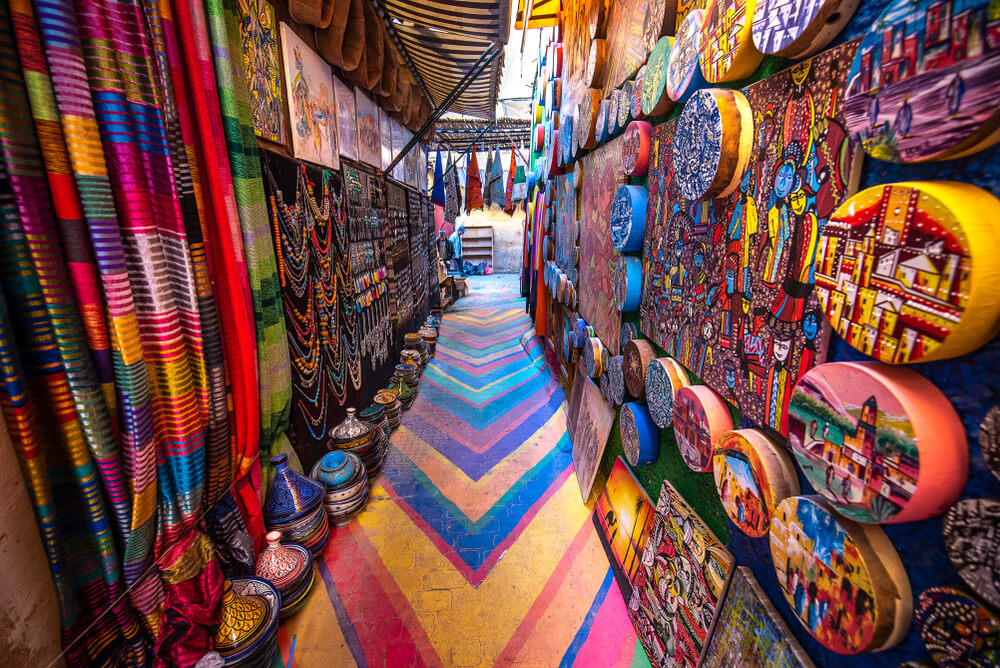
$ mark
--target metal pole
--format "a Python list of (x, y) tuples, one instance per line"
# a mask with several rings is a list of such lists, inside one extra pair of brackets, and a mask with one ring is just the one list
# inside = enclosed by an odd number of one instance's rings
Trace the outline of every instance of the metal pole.
[[(470, 150), (474, 147), (476, 143), (495, 123), (491, 121), (472, 141), (468, 147), (462, 152), (457, 161), (453, 161), (452, 163), (442, 175), (441, 179), (443, 180), (455, 167), (460, 160), (468, 154)], [(438, 182), (436, 180), (431, 189), (432, 193)]]
[(409, 140), (405, 146), (384, 171), (385, 173), (389, 173), (419, 141), (441, 116), (479, 75), (488, 67), (497, 56), (503, 52), (503, 48), (492, 42), (488, 48), (482, 53), (476, 63), (456, 85), (441, 104), (436, 108), (414, 136)]

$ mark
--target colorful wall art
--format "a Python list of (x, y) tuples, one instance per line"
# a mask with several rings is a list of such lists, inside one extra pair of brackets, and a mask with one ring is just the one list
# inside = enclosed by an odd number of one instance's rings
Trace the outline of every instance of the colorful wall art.
[(858, 136), (868, 154), (884, 161), (903, 162), (950, 159), (973, 153), (1000, 141), (1000, 54), (1000, 18), (991, 0), (891, 0), (866, 34), (852, 64), (845, 96), (847, 128)]
[(624, 178), (621, 173), (622, 138), (618, 138), (598, 148), (583, 159), (583, 174), (581, 190), (580, 270), (580, 312), (611, 352), (616, 355), (619, 351), (620, 313), (615, 305), (613, 278), (617, 257), (608, 228), (612, 201)]
[(602, 398), (599, 388), (579, 366), (575, 375), (570, 406), (577, 405), (577, 417), (570, 435), (573, 447), (572, 458), (583, 502), (588, 502), (593, 485), (615, 416), (615, 410)]
[(943, 512), (956, 500), (964, 487), (968, 471), (968, 447), (960, 419), (946, 397), (929, 381), (909, 368), (892, 367), (874, 362), (821, 364), (805, 374), (795, 386), (790, 406), (788, 442), (807, 480), (844, 515), (857, 521), (882, 523), (920, 520)]
[(626, 128), (622, 153), (622, 165), (623, 171), (626, 175), (635, 176), (645, 175), (648, 171), (651, 146), (651, 141), (653, 129), (651, 123), (644, 121), (632, 121)]
[(654, 508), (651, 500), (624, 461), (619, 456), (615, 462), (604, 488), (598, 497), (594, 510), (594, 521), (613, 568), (621, 575), (620, 584), (624, 584), (623, 594), (627, 591), (634, 576), (638, 572), (642, 555), (654, 518)]
[(671, 358), (658, 358), (651, 361), (647, 367), (645, 379), (645, 394), (650, 412), (655, 424), (662, 429), (672, 425), (676, 392), (681, 388), (689, 385), (688, 373), (681, 365)]
[(726, 512), (730, 519), (741, 531), (754, 538), (767, 535), (774, 509), (785, 498), (798, 495), (801, 489), (793, 462), (784, 447), (759, 430), (753, 429), (725, 431), (716, 443), (713, 453), (713, 469), (716, 488)]
[(338, 134), (340, 153), (343, 157), (354, 160), (358, 160), (358, 150), (356, 120), (356, 110), (353, 90), (336, 76), (333, 76), (337, 108)]
[(699, 472), (708, 472), (713, 470), (713, 452), (716, 444), (725, 432), (732, 430), (734, 425), (727, 405), (714, 391), (703, 385), (682, 387), (677, 393), (674, 400), (673, 423), (677, 445), (684, 460), (690, 469)]
[(707, 81), (713, 83), (737, 81), (749, 76), (759, 65), (763, 56), (754, 46), (751, 31), (756, 6), (760, 0), (708, 0), (704, 9), (700, 57), (701, 69)]
[(707, 668), (811, 668), (814, 664), (795, 638), (748, 568), (738, 566), (734, 571), (724, 602), (719, 612), (711, 638), (706, 646), (700, 665)]
[(655, 516), (641, 559), (641, 568), (637, 569), (631, 581), (631, 592), (625, 597), (629, 615), (650, 661), (655, 666), (693, 667), (697, 665), (717, 611), (724, 597), (735, 563), (733, 556), (702, 521), (693, 509), (668, 482), (664, 481), (655, 510)]
[(672, 47), (674, 41), (673, 37), (662, 37), (656, 43), (649, 56), (643, 81), (641, 104), (643, 114), (648, 117), (662, 116), (670, 111), (674, 106), (674, 101), (667, 95), (666, 91), (668, 64)]
[(860, 0), (758, 0), (752, 25), (752, 35), (755, 47), (762, 53), (777, 55), (788, 58), (802, 58), (813, 55), (822, 49), (843, 29), (858, 7)]
[(844, 129), (837, 89), (842, 84), (858, 42), (850, 42), (743, 89), (754, 117), (754, 150), (735, 192), (726, 198), (700, 203), (683, 199), (675, 174), (673, 143), (678, 121), (657, 125), (654, 145), (660, 149), (649, 175), (643, 301), (640, 311), (644, 333), (752, 420), (783, 435), (787, 433), (787, 407), (795, 380), (825, 357), (828, 327), (811, 288), (819, 232), (838, 205), (845, 201), (860, 177), (860, 153)]
[(666, 91), (669, 97), (677, 102), (686, 102), (695, 91), (707, 85), (701, 72), (699, 60), (700, 54), (702, 25), (704, 20), (704, 11), (696, 8), (688, 14), (679, 27), (668, 59)]
[(285, 118), (278, 47), (278, 27), (273, 6), (266, 0), (239, 0), (239, 23), (244, 69), (247, 76), (249, 98), (255, 133), (259, 138), (284, 145), (286, 139)]
[(630, 402), (623, 405), (620, 414), (620, 434), (627, 461), (632, 466), (643, 466), (651, 464), (656, 461), (659, 451), (659, 432), (650, 415), (646, 404), (638, 402)]
[(645, 391), (645, 374), (647, 366), (657, 356), (654, 347), (647, 339), (631, 339), (624, 345), (624, 368), (626, 388), (633, 397), (640, 398), (644, 397)]
[(380, 132), (378, 106), (359, 88), (355, 88), (355, 95), (357, 139), (359, 160), (374, 167), (379, 168), (381, 164), (381, 136)]
[(855, 195), (836, 210), (820, 234), (815, 261), (816, 292), (834, 330), (855, 348), (887, 363), (898, 364), (949, 358), (968, 353), (992, 339), (1000, 326), (1000, 295), (995, 288), (1000, 277), (1000, 201), (984, 190), (959, 182), (912, 182), (873, 187)]
[(943, 538), (950, 562), (967, 585), (981, 597), (994, 606), (1000, 606), (1000, 501), (993, 499), (970, 499), (959, 500), (946, 514), (943, 526)]
[(918, 599), (916, 610), (916, 623), (925, 646), (937, 665), (943, 668), (975, 667), (986, 668), (1000, 665), (1000, 617), (980, 603), (975, 597), (960, 589), (949, 587), (934, 587), (923, 592)]
[(1000, 406), (995, 406), (990, 409), (980, 425), (979, 442), (985, 459), (994, 477), (1000, 479)]
[(751, 157), (754, 135), (754, 121), (750, 106), (742, 92), (711, 88), (696, 92), (685, 106), (678, 123), (673, 144), (673, 164), (681, 195), (686, 199), (695, 201), (721, 198), (735, 191), (743, 176)]
[(286, 89), (289, 105), (293, 152), (295, 157), (335, 169), (339, 168), (339, 154), (336, 109), (333, 90), (333, 81), (330, 66), (295, 34), (286, 24), (282, 23), (280, 27)]
[(647, 52), (651, 51), (660, 37), (674, 35), (676, 26), (676, 12), (677, 0), (650, 0), (644, 21), (643, 40)]
[(384, 109), (379, 108), (380, 141), (381, 157), (381, 169), (384, 171), (392, 161), (394, 155), (392, 135), (393, 129), (392, 125), (395, 124)]
[(822, 498), (817, 496), (795, 496), (784, 500), (777, 506), (770, 530), (771, 551), (779, 585), (794, 613), (805, 628), (825, 647), (841, 654), (857, 654), (891, 647), (900, 641), (908, 629), (913, 609), (912, 594), (906, 572), (892, 544), (881, 528), (840, 518)]
[(611, 90), (620, 86), (624, 81), (633, 77), (641, 65), (645, 62), (648, 52), (643, 36), (645, 20), (649, 7), (649, 0), (618, 0), (610, 4), (610, 12), (607, 29), (607, 40), (604, 85), (604, 94), (610, 94)]

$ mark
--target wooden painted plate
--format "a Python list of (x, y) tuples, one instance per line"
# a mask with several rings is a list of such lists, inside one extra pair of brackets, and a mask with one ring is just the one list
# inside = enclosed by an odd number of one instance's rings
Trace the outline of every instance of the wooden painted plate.
[(641, 176), (647, 174), (650, 156), (651, 140), (653, 129), (652, 125), (646, 121), (632, 121), (626, 130), (622, 152), (622, 166), (625, 174), (631, 176)]
[(772, 516), (777, 504), (788, 497), (799, 495), (800, 487), (795, 467), (785, 448), (758, 429), (741, 429), (725, 432), (716, 444), (713, 453), (713, 469), (716, 488), (723, 506), (730, 519), (741, 531), (754, 538), (762, 537), (768, 533)]
[(702, 73), (709, 83), (733, 82), (750, 76), (764, 58), (754, 45), (751, 31), (757, 0), (708, 0), (704, 13), (701, 42), (700, 61)]
[(627, 461), (632, 467), (649, 465), (655, 462), (659, 453), (659, 435), (658, 430), (651, 417), (646, 404), (639, 402), (630, 402), (623, 405), (619, 417), (620, 434)]
[(956, 668), (970, 666), (982, 668), (1000, 666), (1000, 616), (985, 606), (975, 597), (961, 589), (949, 587), (934, 587), (924, 591), (918, 598), (915, 615), (917, 627), (925, 646), (937, 665), (943, 668)]
[(641, 258), (623, 255), (618, 258), (615, 269), (613, 280), (616, 305), (621, 312), (625, 313), (638, 311), (641, 299), (643, 262)]
[(620, 252), (637, 252), (642, 250), (645, 227), (647, 196), (648, 191), (644, 186), (624, 185), (619, 187), (612, 204), (610, 219), (610, 230), (613, 246)]
[(754, 129), (751, 108), (745, 96), (738, 91), (711, 88), (701, 90), (694, 94), (685, 106), (678, 123), (673, 145), (673, 163), (679, 188), (684, 198), (693, 201), (708, 200), (726, 196), (737, 188), (749, 162), (753, 146)]
[(648, 59), (644, 76), (641, 103), (642, 112), (646, 117), (662, 116), (666, 114), (674, 107), (675, 103), (666, 93), (668, 63), (674, 39), (670, 37), (662, 37), (655, 45)]
[(655, 424), (661, 428), (666, 428), (671, 426), (673, 422), (675, 399), (676, 394), (681, 388), (689, 385), (688, 375), (685, 369), (677, 362), (671, 358), (658, 358), (650, 361), (647, 367), (645, 377), (645, 395), (651, 415)]
[(632, 120), (632, 103), (634, 88), (634, 83), (631, 81), (627, 81), (622, 84), (618, 110), (618, 115), (617, 126), (619, 130), (626, 128), (630, 120)]
[(591, 378), (599, 378), (603, 371), (603, 355), (604, 347), (599, 338), (591, 335), (584, 344), (583, 349), (584, 364), (587, 374)]
[(1000, 479), (1000, 406), (994, 406), (987, 414), (980, 425), (979, 438), (979, 443), (988, 466), (994, 477)]
[(752, 27), (752, 36), (755, 47), (762, 53), (797, 59), (815, 55), (843, 29), (858, 7), (860, 0), (757, 0)]
[(880, 527), (862, 524), (840, 517), (821, 496), (792, 496), (779, 503), (770, 525), (770, 545), (778, 582), (792, 611), (809, 633), (826, 648), (839, 653), (852, 655), (889, 648), (899, 643), (907, 633), (913, 611), (912, 591), (905, 569), (893, 545)]
[(605, 72), (606, 40), (602, 39), (594, 39), (591, 42), (588, 58), (585, 80), (589, 88), (599, 88), (603, 87)]
[(642, 119), (646, 116), (642, 111), (641, 100), (642, 102), (642, 92), (644, 84), (645, 70), (645, 65), (639, 69), (635, 79), (631, 94), (631, 115), (633, 119)]
[(684, 19), (678, 29), (668, 62), (666, 90), (669, 97), (679, 103), (684, 103), (698, 90), (708, 85), (701, 72), (699, 61), (704, 12), (700, 9), (694, 9)]
[(621, 406), (625, 400), (624, 367), (624, 359), (622, 355), (610, 356), (607, 373), (609, 380), (609, 399), (612, 404), (616, 406)]
[(621, 89), (614, 89), (608, 99), (608, 106), (606, 118), (607, 127), (606, 130), (609, 137), (616, 135), (619, 131), (618, 124), (618, 119), (619, 105), (621, 97)]
[(630, 395), (638, 399), (643, 398), (645, 391), (645, 370), (650, 361), (656, 358), (654, 346), (646, 339), (632, 339), (624, 347), (625, 383)]
[(706, 385), (682, 387), (675, 396), (673, 419), (676, 441), (681, 454), (690, 469), (697, 472), (710, 472), (713, 468), (713, 455), (714, 447), (724, 433), (733, 429), (733, 423), (729, 409), (724, 400)]

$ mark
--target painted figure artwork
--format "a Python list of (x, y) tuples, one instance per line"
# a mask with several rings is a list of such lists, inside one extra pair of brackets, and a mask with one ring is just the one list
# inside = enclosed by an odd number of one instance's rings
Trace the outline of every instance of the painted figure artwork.
[(703, 385), (683, 387), (678, 391), (674, 401), (673, 422), (675, 436), (678, 448), (685, 462), (691, 470), (698, 472), (709, 472), (713, 470), (713, 452), (716, 444), (726, 432), (732, 430), (734, 425), (727, 405), (714, 391)]
[(618, 0), (610, 4), (610, 13), (608, 21), (604, 85), (603, 95), (608, 96), (613, 89), (621, 86), (623, 82), (633, 77), (646, 59), (648, 52), (643, 36), (646, 16), (649, 9), (649, 0)]
[(558, 207), (556, 211), (555, 242), (555, 262), (567, 275), (575, 287), (577, 283), (577, 264), (575, 256), (575, 250), (578, 238), (576, 195), (574, 184), (574, 175), (559, 175), (555, 178)]
[(723, 604), (718, 614), (716, 625), (705, 651), (700, 665), (705, 668), (812, 668), (814, 664), (795, 638), (748, 568), (736, 567)]
[(761, 53), (778, 55), (789, 58), (802, 58), (816, 54), (833, 39), (849, 21), (860, 4), (860, 0), (758, 0), (752, 26), (752, 35), (755, 46)]
[(979, 437), (979, 443), (988, 466), (994, 477), (1000, 479), (1000, 406), (994, 406), (987, 414), (980, 426)]
[(336, 108), (334, 97), (332, 72), (330, 66), (291, 30), (285, 22), (280, 25), (286, 91), (289, 103), (293, 153), (295, 157), (335, 169), (339, 169), (339, 153)]
[[(405, 132), (405, 128), (394, 120), (389, 119), (390, 128), (389, 128), (391, 151), (393, 158), (402, 150), (406, 143)], [(405, 158), (395, 166), (390, 176), (401, 182), (405, 181)], [(464, 179), (458, 179), (464, 183)]]
[(577, 419), (570, 434), (572, 445), (572, 459), (583, 502), (588, 502), (596, 475), (610, 434), (615, 416), (615, 411), (603, 398), (597, 385), (588, 376), (581, 366), (577, 368), (575, 384), (579, 384), (579, 393), (575, 385), (571, 405), (578, 401)]
[(785, 448), (760, 431), (752, 429), (726, 431), (716, 443), (713, 453), (713, 471), (717, 491), (724, 508), (731, 521), (744, 533), (755, 538), (767, 535), (775, 507), (785, 498), (799, 494), (800, 488), (796, 470)]
[(888, 648), (898, 643), (907, 634), (913, 607), (912, 594), (907, 574), (891, 542), (880, 527), (861, 524), (839, 517), (820, 496), (795, 496), (784, 500), (777, 506), (770, 530), (771, 553), (779, 585), (791, 609), (804, 627), (825, 647), (840, 654), (856, 654)]
[(630, 594), (623, 591), (630, 618), (651, 663), (656, 668), (693, 668), (697, 666), (714, 619), (723, 600), (735, 565), (733, 556), (704, 523), (694, 510), (668, 482), (664, 480), (639, 567), (632, 577)]
[(644, 255), (644, 290), (640, 313), (644, 333), (757, 424), (787, 436), (787, 408), (796, 379), (825, 358), (829, 329), (813, 290), (813, 262), (820, 232), (835, 209), (850, 196), (860, 177), (860, 153), (844, 129), (838, 92), (857, 46), (856, 40), (826, 52), (743, 89), (754, 118), (754, 141), (751, 157), (734, 193), (724, 198), (699, 203), (682, 197), (673, 161), (676, 119), (657, 126), (654, 146), (660, 147), (647, 181), (649, 190)]
[(358, 87), (355, 91), (356, 123), (359, 160), (374, 167), (379, 168), (381, 164), (381, 136), (379, 124), (379, 107)]
[(336, 76), (333, 76), (337, 109), (338, 133), (340, 153), (343, 157), (354, 160), (358, 159), (356, 120), (356, 111), (353, 90)]
[(704, 18), (702, 30), (700, 60), (702, 73), (709, 83), (717, 83), (737, 81), (747, 77), (757, 68), (763, 57), (754, 45), (751, 32), (756, 6), (760, 0), (708, 0), (704, 8)]
[(839, 362), (819, 365), (803, 376), (795, 387), (790, 406), (789, 445), (809, 483), (845, 516), (861, 522), (892, 523), (924, 519), (944, 512), (960, 495), (968, 475), (968, 447), (961, 421), (946, 397), (928, 380), (909, 368), (892, 367), (874, 362), (861, 363)]
[(1000, 299), (993, 279), (982, 277), (1000, 275), (1000, 201), (986, 191), (968, 184), (953, 182), (910, 182), (873, 187), (860, 192), (838, 208), (820, 234), (814, 268), (816, 294), (832, 326), (851, 346), (885, 363), (896, 364), (951, 358), (971, 352), (994, 337), (1000, 324)]
[(255, 134), (263, 139), (281, 144), (286, 142), (284, 106), (278, 48), (278, 32), (274, 9), (267, 0), (240, 0), (238, 4), (239, 10), (239, 23), (244, 69), (246, 73)]
[(615, 303), (613, 277), (618, 257), (607, 229), (612, 203), (619, 186), (625, 181), (621, 169), (621, 154), (623, 138), (619, 137), (593, 151), (583, 159), (583, 172), (580, 213), (579, 312), (594, 329), (597, 335), (612, 354), (618, 354), (621, 317)]
[(858, 136), (868, 154), (883, 161), (904, 162), (949, 159), (969, 155), (1000, 141), (1000, 78), (1000, 17), (992, 0), (891, 0), (866, 34), (851, 67), (845, 98), (847, 128)]
[(651, 500), (622, 458), (617, 457), (603, 490), (597, 499), (594, 509), (594, 522), (613, 569), (626, 591), (640, 565), (640, 560), (654, 517), (654, 508)]
[(384, 170), (388, 167), (394, 157), (392, 135), (394, 121), (392, 121), (384, 109), (379, 108), (379, 113), (381, 160), (381, 169)]
[(1000, 617), (981, 603), (972, 595), (960, 589), (949, 587), (934, 587), (923, 592), (919, 597), (916, 608), (916, 624), (924, 644), (937, 666), (944, 668), (972, 667), (977, 668), (990, 668), (1000, 665)]
[(959, 500), (946, 514), (942, 530), (945, 547), (952, 565), (968, 586), (991, 605), (1000, 606), (1000, 501), (993, 499), (970, 499)]

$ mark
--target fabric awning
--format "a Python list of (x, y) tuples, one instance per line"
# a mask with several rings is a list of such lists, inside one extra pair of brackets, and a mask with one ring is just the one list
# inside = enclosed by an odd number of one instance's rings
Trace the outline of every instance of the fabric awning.
[[(533, 29), (547, 27), (553, 27), (558, 25), (560, 6), (560, 0), (531, 0), (531, 10), (528, 23), (528, 29)], [(515, 19), (515, 29), (520, 30), (524, 30), (525, 0), (518, 0), (518, 7)]]
[[(430, 93), (435, 106), (440, 105), (492, 43), (503, 44), (507, 41), (509, 21), (509, 0), (453, 0), (448, 2), (431, 0), (382, 0), (383, 8), (393, 20), (394, 30)], [(447, 110), (486, 119), (494, 118), (503, 63), (501, 53)]]

